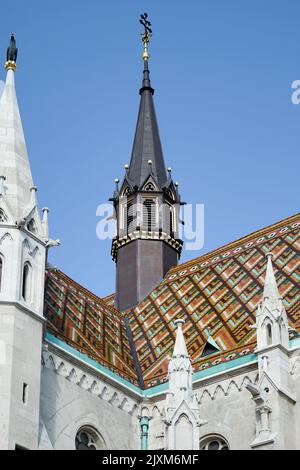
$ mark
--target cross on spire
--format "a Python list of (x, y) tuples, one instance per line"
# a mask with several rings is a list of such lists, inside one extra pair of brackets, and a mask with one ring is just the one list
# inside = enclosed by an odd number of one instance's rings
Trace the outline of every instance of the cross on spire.
[(140, 22), (144, 28), (144, 33), (142, 33), (142, 41), (144, 45), (144, 50), (143, 55), (142, 57), (144, 61), (148, 61), (150, 57), (149, 50), (148, 52), (148, 47), (152, 34), (151, 24), (148, 20), (148, 15), (149, 14), (145, 13), (140, 15)]

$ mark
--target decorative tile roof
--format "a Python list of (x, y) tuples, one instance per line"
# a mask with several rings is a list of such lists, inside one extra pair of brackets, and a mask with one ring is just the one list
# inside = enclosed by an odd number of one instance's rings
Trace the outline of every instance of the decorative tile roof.
[[(291, 328), (300, 331), (300, 214), (291, 217), (191, 261), (174, 268), (149, 296), (133, 310), (122, 314), (113, 307), (114, 295), (101, 299), (80, 286), (58, 270), (50, 269), (47, 274), (45, 302), (45, 314), (48, 320), (48, 329), (57, 336), (133, 383), (138, 384), (138, 373), (143, 376), (145, 389), (167, 381), (168, 358), (172, 355), (175, 339), (175, 319), (185, 318), (184, 332), (187, 345), (196, 372), (252, 354), (256, 345), (256, 333), (251, 327), (255, 322), (255, 312), (262, 295), (266, 269), (266, 253), (273, 251), (273, 263), (279, 290), (284, 299)], [(201, 357), (209, 337), (221, 349), (214, 354)], [(125, 318), (128, 318), (135, 347), (132, 356)]]
[(124, 319), (116, 309), (75, 282), (59, 270), (55, 269), (48, 269), (46, 277), (44, 312), (47, 319), (47, 329), (53, 334), (75, 348), (126, 379), (138, 386), (137, 379)]
[[(291, 326), (300, 330), (300, 214), (299, 214), (250, 235), (201, 257), (172, 269), (158, 287), (138, 306), (128, 314), (135, 344), (137, 354), (146, 387), (154, 386), (166, 380), (168, 360), (174, 346), (175, 336), (175, 320), (181, 317), (185, 319), (184, 332), (188, 350), (193, 362), (194, 372), (199, 370), (252, 353), (256, 345), (256, 333), (251, 327), (255, 322), (255, 311), (262, 295), (266, 269), (266, 253), (272, 251), (274, 255), (274, 267), (280, 292), (284, 299)], [(210, 334), (222, 351), (208, 357), (200, 357)]]

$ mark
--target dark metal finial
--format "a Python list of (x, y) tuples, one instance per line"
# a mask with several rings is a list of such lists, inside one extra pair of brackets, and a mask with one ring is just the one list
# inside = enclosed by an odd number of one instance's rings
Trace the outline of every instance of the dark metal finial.
[(150, 57), (148, 50), (148, 45), (150, 41), (150, 39), (152, 35), (152, 29), (150, 28), (151, 24), (148, 20), (148, 15), (149, 14), (145, 13), (140, 16), (140, 23), (144, 28), (144, 33), (142, 33), (142, 39), (144, 46), (144, 51), (143, 56), (142, 56), (144, 61), (148, 61)]
[(16, 43), (15, 38), (13, 33), (12, 32), (10, 40), (10, 44), (7, 50), (7, 62), (16, 62), (17, 60), (18, 50), (16, 46)]
[(144, 35), (149, 37), (150, 38), (152, 34), (152, 29), (150, 28), (151, 24), (147, 19), (148, 18), (148, 14), (146, 13), (142, 14), (141, 14), (140, 18), (140, 22), (144, 27)]

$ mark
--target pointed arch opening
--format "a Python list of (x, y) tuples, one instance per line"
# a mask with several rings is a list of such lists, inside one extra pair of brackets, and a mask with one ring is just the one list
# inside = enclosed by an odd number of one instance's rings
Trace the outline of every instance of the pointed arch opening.
[(126, 214), (126, 223), (127, 233), (131, 232), (133, 230), (134, 214), (134, 205), (133, 200), (128, 200), (125, 208)]
[(0, 253), (0, 294), (3, 290), (3, 279), (4, 263), (3, 257)]
[(269, 322), (269, 325), (268, 323), (266, 329), (266, 333), (267, 339), (266, 337), (267, 343), (267, 345), (271, 345), (272, 343), (272, 326)]
[(193, 449), (193, 425), (187, 415), (184, 413), (179, 416), (179, 417), (175, 425), (175, 445), (177, 450), (189, 450)]
[(214, 435), (210, 435), (203, 437), (200, 441), (200, 449), (203, 450), (211, 450), (215, 451), (224, 450), (231, 450), (227, 441), (223, 436), (216, 434)]
[(31, 266), (29, 262), (26, 262), (23, 267), (22, 280), (22, 298), (25, 302), (29, 302), (31, 298), (31, 284), (32, 270)]
[(75, 450), (105, 450), (107, 447), (104, 439), (102, 435), (95, 429), (89, 426), (83, 426), (77, 433), (75, 439)]
[(174, 235), (174, 214), (173, 207), (169, 205), (169, 234), (172, 238)]
[(156, 209), (156, 204), (154, 199), (153, 199), (148, 198), (143, 201), (143, 226), (149, 231), (155, 230), (157, 224)]

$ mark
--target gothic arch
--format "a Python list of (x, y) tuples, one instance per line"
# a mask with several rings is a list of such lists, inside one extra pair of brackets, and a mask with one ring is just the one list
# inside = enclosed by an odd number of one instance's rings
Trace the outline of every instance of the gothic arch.
[(10, 239), (8, 240), (13, 241), (13, 238), (10, 233), (8, 233), (8, 232), (4, 234), (0, 239), (0, 244), (1, 246), (3, 242), (7, 239)]
[(292, 367), (291, 368), (291, 375), (295, 375), (299, 372), (300, 366), (300, 356), (297, 356), (293, 363)]
[(68, 373), (67, 369), (66, 368), (65, 363), (62, 361), (58, 367), (57, 369), (57, 373), (62, 376), (67, 377)]
[(213, 400), (224, 397), (225, 395), (226, 397), (226, 394), (224, 388), (220, 385), (219, 384), (216, 388), (212, 398)]
[(231, 380), (227, 388), (227, 390), (225, 394), (227, 396), (236, 392), (240, 392), (241, 389), (240, 388), (234, 380)]
[(219, 434), (209, 434), (205, 436), (203, 436), (200, 440), (200, 449), (203, 450), (228, 450), (230, 449), (229, 444), (226, 438), (223, 436)]
[(174, 424), (175, 432), (175, 449), (182, 450), (189, 449), (193, 449), (193, 424), (186, 413), (182, 412), (177, 418)]
[(141, 416), (144, 416), (149, 417), (150, 415), (150, 411), (148, 407), (144, 406), (142, 406), (141, 411)]
[(27, 238), (25, 238), (23, 242), (23, 251), (27, 250), (28, 255), (33, 258), (35, 258), (36, 254), (40, 254), (40, 250), (38, 246), (39, 245), (33, 246)]
[(242, 381), (241, 384), (240, 388), (241, 390), (246, 387), (247, 384), (251, 383), (251, 384), (255, 382), (254, 380), (254, 382), (247, 376), (245, 376)]
[(152, 410), (151, 417), (152, 415), (152, 419), (157, 419), (155, 418), (160, 419), (161, 417), (161, 413), (158, 407), (159, 406), (154, 406)]
[(49, 355), (45, 363), (47, 369), (48, 367), (51, 371), (52, 370), (56, 371), (56, 367), (54, 359), (52, 355)]
[(78, 380), (78, 378), (75, 368), (72, 368), (67, 378), (70, 382), (72, 382), (76, 383)]
[(32, 302), (32, 295), (33, 275), (33, 271), (31, 263), (27, 260), (23, 265), (22, 275), (21, 296), (24, 301), (30, 303)]
[(99, 397), (103, 399), (107, 392), (108, 392), (108, 388), (105, 386), (104, 386), (100, 394), (99, 393)]
[(75, 438), (75, 450), (107, 450), (107, 445), (102, 433), (101, 433), (93, 426), (88, 424), (83, 426), (82, 426), (77, 430)]
[(211, 401), (213, 398), (209, 391), (206, 388), (202, 393), (199, 399), (199, 403), (201, 404)]

